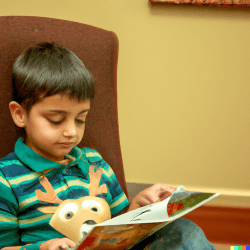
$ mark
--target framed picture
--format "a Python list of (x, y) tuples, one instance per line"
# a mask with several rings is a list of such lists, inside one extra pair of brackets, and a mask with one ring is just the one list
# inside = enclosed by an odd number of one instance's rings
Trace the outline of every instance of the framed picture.
[(227, 7), (233, 6), (234, 7), (250, 7), (250, 0), (150, 0), (148, 1), (152, 4), (185, 4), (198, 5), (202, 5)]

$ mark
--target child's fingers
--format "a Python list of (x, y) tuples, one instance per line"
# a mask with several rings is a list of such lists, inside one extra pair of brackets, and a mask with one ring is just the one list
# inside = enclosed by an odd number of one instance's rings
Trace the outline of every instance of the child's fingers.
[(68, 246), (65, 242), (61, 242), (59, 246), (58, 247), (59, 249), (57, 250), (63, 249), (64, 250), (68, 250)]
[(76, 246), (75, 242), (67, 238), (64, 238), (60, 239), (53, 239), (43, 243), (40, 246), (40, 250), (58, 250), (62, 249), (64, 250), (68, 250), (68, 248), (75, 248)]
[(170, 185), (164, 184), (155, 184), (150, 187), (140, 192), (133, 200), (130, 206), (129, 211), (130, 211), (134, 209), (148, 205), (156, 202), (161, 201), (167, 198), (173, 194), (176, 189), (176, 188)]
[(160, 200), (163, 200), (169, 197), (175, 192), (177, 188), (170, 186), (171, 187), (167, 187), (167, 188), (164, 193), (164, 191), (158, 196), (160, 196)]
[(76, 247), (76, 243), (73, 241), (67, 238), (63, 238), (64, 242), (68, 245), (67, 246), (66, 250), (69, 248), (67, 247), (71, 248), (75, 248)]
[(176, 188), (170, 185), (164, 184), (156, 184), (152, 186), (151, 186), (150, 190), (152, 202), (156, 202), (160, 200), (162, 201), (163, 200), (167, 198), (173, 194), (176, 189)]

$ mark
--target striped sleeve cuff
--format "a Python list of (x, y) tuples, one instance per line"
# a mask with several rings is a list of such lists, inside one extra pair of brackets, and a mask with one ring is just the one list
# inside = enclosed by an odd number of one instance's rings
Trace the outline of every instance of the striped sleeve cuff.
[(111, 215), (113, 216), (114, 215), (120, 212), (121, 211), (129, 205), (129, 202), (125, 194), (123, 193), (119, 196), (115, 198), (117, 199), (114, 199), (112, 204), (110, 204)]
[(24, 249), (29, 250), (40, 250), (40, 244), (44, 243), (42, 242), (47, 242), (45, 241), (39, 241), (39, 242), (32, 244), (26, 245), (21, 247), (20, 250), (26, 250)]

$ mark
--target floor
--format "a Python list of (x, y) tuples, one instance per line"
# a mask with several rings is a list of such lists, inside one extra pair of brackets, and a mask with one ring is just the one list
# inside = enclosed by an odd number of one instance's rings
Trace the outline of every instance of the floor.
[(230, 250), (230, 248), (231, 244), (227, 244), (213, 243), (214, 246), (216, 250)]

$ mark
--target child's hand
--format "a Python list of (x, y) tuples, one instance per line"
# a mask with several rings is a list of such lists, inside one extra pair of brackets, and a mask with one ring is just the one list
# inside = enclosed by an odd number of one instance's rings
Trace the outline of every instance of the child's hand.
[(154, 203), (158, 201), (161, 201), (167, 198), (172, 195), (175, 190), (178, 189), (170, 185), (164, 184), (156, 184), (144, 190), (137, 195), (133, 200), (129, 207), (129, 211), (148, 205)]
[(40, 250), (59, 250), (61, 249), (68, 250), (68, 248), (75, 248), (76, 246), (75, 242), (67, 238), (63, 238), (59, 239), (53, 239), (45, 242), (41, 244), (40, 245)]

